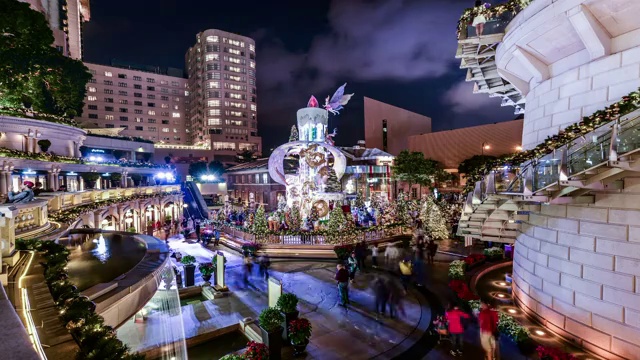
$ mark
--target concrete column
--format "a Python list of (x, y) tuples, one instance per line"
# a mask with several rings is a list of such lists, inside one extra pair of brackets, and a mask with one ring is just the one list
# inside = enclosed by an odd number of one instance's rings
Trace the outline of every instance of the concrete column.
[(3, 170), (2, 170), (0, 174), (0, 194), (2, 195), (6, 195), (8, 192), (8, 187), (6, 174), (7, 172)]
[(78, 182), (78, 189), (79, 191), (83, 191), (84, 189), (84, 181), (82, 177), (79, 177)]

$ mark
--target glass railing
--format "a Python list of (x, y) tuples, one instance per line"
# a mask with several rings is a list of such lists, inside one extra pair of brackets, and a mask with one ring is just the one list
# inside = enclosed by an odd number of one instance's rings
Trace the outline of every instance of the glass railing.
[[(512, 192), (510, 191), (518, 192), (521, 187), (522, 182), (519, 175), (520, 173), (520, 167), (516, 166), (504, 166), (494, 170), (495, 182), (495, 190), (498, 192)], [(513, 190), (514, 187), (517, 190)]]
[[(486, 18), (483, 31), (481, 35), (483, 36), (487, 35), (491, 35), (500, 33), (504, 33), (507, 26), (510, 23), (514, 16), (514, 13), (510, 11), (506, 11), (498, 16), (494, 16)], [(466, 34), (466, 38), (470, 38), (479, 36), (476, 27), (471, 25), (467, 25)]]
[(617, 144), (617, 151), (618, 155), (625, 154), (635, 150), (640, 149), (640, 117), (637, 117), (624, 123), (622, 123), (618, 131)]
[(611, 143), (611, 126), (602, 126), (583, 138), (569, 145), (568, 152), (569, 154), (567, 158), (568, 163), (567, 170), (570, 175), (584, 171), (592, 167), (608, 160)]
[(558, 181), (560, 177), (561, 163), (561, 159), (554, 158), (554, 154), (551, 154), (546, 156), (541, 159), (534, 165), (533, 170), (533, 176), (532, 180), (533, 182), (532, 186), (534, 191), (544, 188)]

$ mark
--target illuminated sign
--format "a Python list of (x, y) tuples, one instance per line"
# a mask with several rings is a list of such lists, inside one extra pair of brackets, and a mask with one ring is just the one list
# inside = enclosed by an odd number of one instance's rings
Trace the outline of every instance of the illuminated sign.
[(77, 176), (78, 174), (72, 171), (73, 172), (68, 172), (67, 175), (70, 176)]
[(91, 152), (94, 153), (105, 153), (105, 150), (99, 149), (91, 149)]
[(35, 175), (36, 173), (37, 172), (30, 169), (27, 170), (23, 171), (22, 174), (25, 175)]

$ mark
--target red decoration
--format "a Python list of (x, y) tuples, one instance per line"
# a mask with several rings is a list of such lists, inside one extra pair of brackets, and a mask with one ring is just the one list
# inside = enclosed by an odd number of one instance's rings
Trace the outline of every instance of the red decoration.
[(451, 280), (449, 283), (449, 287), (453, 290), (460, 299), (465, 301), (476, 300), (478, 299), (478, 296), (473, 293), (469, 288), (466, 282), (462, 280)]
[(315, 96), (311, 96), (311, 97), (308, 102), (307, 107), (315, 107), (315, 108), (319, 107), (319, 104)]

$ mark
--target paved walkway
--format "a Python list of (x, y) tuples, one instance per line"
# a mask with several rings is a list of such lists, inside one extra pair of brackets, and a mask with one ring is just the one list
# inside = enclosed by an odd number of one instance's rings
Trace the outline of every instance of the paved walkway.
[[(301, 300), (299, 304), (300, 315), (309, 319), (313, 327), (313, 335), (307, 350), (306, 359), (367, 359), (371, 358), (390, 359), (412, 346), (423, 333), (417, 326), (428, 324), (431, 318), (430, 308), (419, 293), (411, 291), (404, 300), (405, 314), (396, 319), (375, 316), (374, 311), (374, 296), (369, 290), (369, 285), (375, 277), (389, 277), (386, 273), (373, 271), (359, 274), (350, 290), (351, 306), (346, 309), (337, 305), (338, 295), (334, 279), (335, 262), (277, 260), (273, 258), (270, 275), (282, 282), (284, 291), (296, 294)], [(244, 267), (240, 256), (226, 248), (217, 249), (204, 247), (193, 240), (172, 237), (169, 242), (171, 248), (182, 253), (195, 256), (198, 262), (210, 262), (215, 250), (222, 250), (228, 259), (226, 281), (232, 293), (230, 297), (182, 307), (182, 318), (187, 339), (205, 332), (214, 331), (225, 324), (231, 324), (245, 317), (257, 318), (258, 313), (267, 306), (266, 281), (259, 276), (257, 266), (253, 269), (249, 284), (245, 285), (243, 278)], [(160, 324), (161, 319), (150, 319), (145, 323), (129, 322), (119, 329), (119, 336), (126, 338), (129, 345), (139, 350), (163, 343), (162, 333), (154, 330), (153, 324)], [(200, 274), (196, 271), (196, 284), (203, 283)], [(393, 281), (399, 281), (394, 277), (389, 278)], [(285, 350), (283, 356), (289, 355)]]

